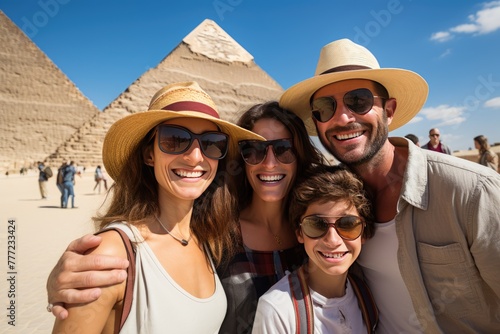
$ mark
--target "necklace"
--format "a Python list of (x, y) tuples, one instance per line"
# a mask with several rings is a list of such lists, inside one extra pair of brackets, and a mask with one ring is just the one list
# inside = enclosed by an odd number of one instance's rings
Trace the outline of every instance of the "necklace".
[(184, 246), (187, 246), (189, 242), (191, 239), (192, 235), (191, 234), (187, 240), (183, 238), (179, 238), (177, 237), (170, 231), (164, 226), (157, 216), (155, 216), (155, 217), (159, 223), (162, 228), (172, 237), (179, 242)]

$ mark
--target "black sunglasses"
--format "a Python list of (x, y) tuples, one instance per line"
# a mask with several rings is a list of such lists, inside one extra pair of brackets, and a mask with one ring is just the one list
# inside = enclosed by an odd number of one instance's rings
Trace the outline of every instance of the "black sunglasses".
[(291, 139), (278, 139), (276, 140), (265, 141), (249, 140), (239, 141), (239, 147), (241, 155), (246, 163), (250, 165), (256, 165), (261, 163), (266, 158), (268, 147), (271, 146), (275, 157), (280, 162), (284, 164), (289, 164), (297, 160)]
[[(333, 226), (340, 237), (345, 240), (351, 241), (357, 239), (362, 234), (365, 224), (364, 220), (358, 216), (348, 215), (339, 217), (337, 216), (327, 216), (311, 215), (303, 218), (300, 225), (304, 234), (308, 237), (314, 239), (320, 238), (326, 235), (330, 227)], [(329, 222), (329, 218), (338, 218), (333, 222)]]
[[(345, 93), (343, 99), (344, 105), (351, 111), (359, 115), (364, 115), (372, 109), (374, 102), (374, 98), (378, 97), (383, 99), (387, 98), (379, 96), (374, 96), (370, 90), (366, 88), (360, 88)], [(312, 112), (312, 116), (318, 121), (323, 123), (329, 121), (334, 116), (337, 106), (337, 100), (332, 96), (325, 96), (313, 100), (311, 104)]]
[(194, 140), (198, 140), (199, 145), (203, 154), (208, 158), (218, 160), (222, 159), (226, 156), (228, 149), (228, 135), (222, 132), (212, 131), (196, 134), (183, 127), (165, 124), (158, 125), (158, 144), (161, 151), (168, 154), (181, 154), (187, 151), (191, 146)]

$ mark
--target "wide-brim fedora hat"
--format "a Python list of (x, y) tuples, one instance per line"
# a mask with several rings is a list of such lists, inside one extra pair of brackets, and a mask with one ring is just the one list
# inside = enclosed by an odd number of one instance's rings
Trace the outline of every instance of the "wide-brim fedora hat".
[(315, 126), (312, 118), (310, 101), (313, 95), (317, 90), (329, 84), (350, 79), (365, 79), (377, 82), (384, 86), (389, 93), (389, 97), (397, 99), (397, 105), (395, 115), (389, 127), (390, 131), (400, 127), (407, 123), (421, 110), (428, 96), (428, 86), (426, 81), (418, 74), (409, 70), (394, 68), (381, 68), (375, 56), (366, 48), (347, 39), (342, 39), (330, 43), (322, 48), (314, 77), (302, 81), (292, 86), (283, 93), (280, 99), (280, 105), (284, 108), (288, 109), (297, 114), (305, 123), (310, 135), (317, 135)]
[(147, 111), (138, 112), (127, 116), (115, 122), (109, 129), (104, 140), (102, 153), (104, 166), (111, 177), (116, 180), (132, 154), (149, 131), (158, 125), (168, 120), (178, 118), (187, 118), (206, 119), (216, 124), (222, 132), (229, 136), (229, 154), (234, 157), (238, 154), (238, 141), (243, 140), (265, 140), (264, 138), (252, 132), (227, 121), (220, 119), (216, 106), (211, 97), (201, 88), (197, 82), (181, 82), (168, 85), (159, 90), (152, 98)]

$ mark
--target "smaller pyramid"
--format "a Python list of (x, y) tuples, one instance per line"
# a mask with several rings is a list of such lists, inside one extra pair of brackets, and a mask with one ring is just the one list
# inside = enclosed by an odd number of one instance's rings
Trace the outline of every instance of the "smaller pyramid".
[(0, 169), (5, 170), (13, 170), (17, 172), (22, 167), (26, 167), (39, 160), (43, 160), (65, 142), (90, 118), (99, 112), (98, 108), (81, 93), (78, 89), (66, 76), (4, 13), (0, 10)]
[(184, 81), (197, 81), (200, 85), (213, 99), (222, 118), (229, 121), (236, 121), (243, 111), (254, 104), (270, 100), (277, 100), (284, 89), (255, 63), (253, 56), (242, 47), (238, 43), (213, 21), (207, 19), (186, 36), (180, 44), (173, 50), (154, 68), (147, 71), (142, 75), (100, 113), (96, 115), (82, 126), (70, 139), (61, 146), (49, 158), (55, 165), (64, 159), (74, 160), (83, 165), (90, 166), (102, 165), (101, 151), (104, 138), (107, 131), (114, 122), (123, 117), (134, 113), (147, 110), (150, 100), (156, 91), (169, 83)]

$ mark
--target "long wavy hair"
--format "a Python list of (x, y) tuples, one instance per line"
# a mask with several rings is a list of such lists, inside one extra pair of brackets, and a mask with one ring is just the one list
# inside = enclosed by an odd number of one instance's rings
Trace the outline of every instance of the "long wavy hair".
[[(297, 164), (297, 173), (296, 177), (300, 176), (306, 169), (313, 165), (326, 164), (326, 160), (320, 151), (313, 144), (308, 134), (303, 121), (296, 115), (290, 111), (280, 107), (278, 101), (271, 101), (264, 103), (255, 105), (242, 114), (236, 124), (245, 129), (252, 131), (256, 122), (262, 119), (273, 119), (278, 121), (284, 125), (292, 135)], [(240, 155), (238, 161), (238, 165), (242, 168), (242, 172), (235, 175), (235, 181), (238, 191), (238, 206), (240, 210), (246, 208), (250, 203), (253, 193), (253, 189), (248, 183), (245, 171), (245, 163)]]
[[(155, 144), (155, 128), (153, 128), (140, 143), (128, 160), (117, 179), (110, 189), (112, 198), (110, 203), (105, 213), (96, 215), (93, 219), (99, 229), (114, 221), (123, 221), (133, 225), (142, 225), (155, 220), (155, 216), (160, 214), (158, 184), (154, 174), (154, 168), (145, 164), (144, 159), (145, 153), (152, 149)], [(191, 222), (191, 231), (201, 243), (206, 245), (215, 264), (218, 265), (229, 258), (234, 251), (234, 242), (231, 232), (232, 226), (237, 223), (237, 207), (234, 188), (226, 170), (226, 162), (236, 159), (228, 151), (228, 157), (219, 161), (217, 172), (214, 180), (201, 196), (195, 200)]]
[(474, 136), (474, 141), (476, 141), (479, 145), (479, 155), (481, 155), (485, 152), (491, 149), (490, 145), (488, 143), (487, 137), (483, 136), (485, 135), (480, 135), (475, 137)]

